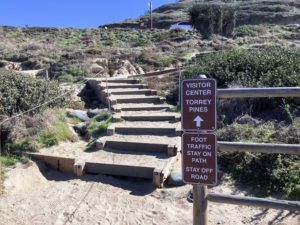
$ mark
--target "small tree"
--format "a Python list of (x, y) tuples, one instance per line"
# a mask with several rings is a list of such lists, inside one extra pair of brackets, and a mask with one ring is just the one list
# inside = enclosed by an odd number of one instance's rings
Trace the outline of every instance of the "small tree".
[(221, 4), (213, 3), (198, 3), (189, 9), (190, 23), (202, 34), (204, 38), (208, 38), (214, 34), (218, 34), (226, 36), (231, 36), (234, 30), (236, 22), (236, 5), (232, 4), (228, 4), (220, 3)]

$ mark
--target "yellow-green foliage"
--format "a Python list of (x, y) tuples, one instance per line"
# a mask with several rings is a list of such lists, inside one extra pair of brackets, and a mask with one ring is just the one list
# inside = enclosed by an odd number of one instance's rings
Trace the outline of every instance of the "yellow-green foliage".
[(273, 123), (267, 123), (262, 125), (256, 126), (254, 126), (246, 124), (238, 124), (234, 123), (234, 124), (229, 125), (217, 131), (219, 141), (220, 140), (233, 141), (249, 142), (253, 142), (272, 143), (274, 140), (274, 135), (276, 131), (276, 130)]
[(95, 117), (91, 119), (89, 123), (88, 128), (89, 133), (93, 134), (97, 134), (101, 133), (106, 132), (107, 129), (110, 125), (112, 121), (112, 115), (108, 112), (103, 112), (101, 113)]
[(17, 140), (12, 143), (7, 143), (6, 147), (9, 152), (18, 151), (37, 151), (41, 148), (56, 145), (61, 141), (76, 141), (77, 137), (73, 135), (73, 134), (68, 125), (64, 110), (54, 109), (55, 110), (45, 112), (47, 115), (52, 114), (39, 129), (34, 134)]
[(256, 36), (261, 35), (266, 32), (267, 27), (263, 25), (242, 25), (237, 28), (236, 31), (237, 36)]
[(3, 155), (1, 156), (0, 157), (0, 165), (4, 166), (5, 167), (13, 166), (16, 163), (20, 160), (20, 158), (15, 156), (7, 155)]

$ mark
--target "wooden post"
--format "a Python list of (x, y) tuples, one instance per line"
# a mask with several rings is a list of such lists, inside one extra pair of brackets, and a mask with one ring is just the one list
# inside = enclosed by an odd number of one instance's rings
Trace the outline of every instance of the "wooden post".
[(152, 31), (153, 27), (153, 20), (152, 7), (152, 1), (149, 2), (150, 16), (150, 28)]
[(177, 66), (178, 66), (178, 70), (179, 82), (179, 95), (178, 100), (178, 104), (181, 108), (181, 85), (182, 75), (181, 66), (182, 66), (180, 62)]
[(207, 225), (207, 208), (208, 204), (207, 197), (207, 186), (199, 185), (193, 185), (193, 225)]

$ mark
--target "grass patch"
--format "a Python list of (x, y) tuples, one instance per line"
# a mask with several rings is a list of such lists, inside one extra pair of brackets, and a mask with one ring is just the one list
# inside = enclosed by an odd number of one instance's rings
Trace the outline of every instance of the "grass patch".
[(271, 143), (275, 141), (274, 137), (276, 130), (273, 123), (268, 123), (258, 126), (254, 126), (247, 124), (240, 124), (234, 123), (232, 124), (227, 126), (221, 129), (217, 130), (218, 140), (221, 141), (233, 141), (248, 142), (267, 143)]
[(19, 160), (20, 162), (20, 158), (16, 156), (8, 155), (4, 155), (0, 156), (0, 164), (4, 166), (5, 167), (9, 167), (15, 165)]
[(136, 63), (140, 64), (143, 68), (144, 66), (148, 67), (152, 67), (159, 68), (168, 67), (172, 65), (172, 64), (176, 64), (178, 62), (178, 58), (175, 54), (163, 55), (150, 54), (142, 53), (135, 58)]
[(241, 37), (246, 36), (256, 36), (264, 34), (266, 31), (267, 27), (260, 25), (241, 25), (243, 26), (239, 26), (236, 30), (236, 35)]
[(9, 152), (20, 151), (37, 151), (41, 148), (46, 147), (50, 147), (58, 144), (62, 141), (71, 141), (73, 142), (77, 140), (77, 136), (74, 136), (68, 125), (64, 110), (55, 109), (55, 110), (48, 111), (42, 116), (47, 117), (48, 115), (48, 119), (45, 124), (38, 129), (35, 133), (26, 137), (15, 140), (13, 143), (7, 143), (6, 148)]
[(181, 108), (179, 107), (174, 107), (169, 110), (172, 111), (170, 112), (181, 113)]
[(112, 121), (112, 115), (108, 112), (101, 112), (101, 113), (90, 120), (88, 127), (88, 132), (93, 135), (100, 134), (106, 132), (108, 127), (111, 125)]

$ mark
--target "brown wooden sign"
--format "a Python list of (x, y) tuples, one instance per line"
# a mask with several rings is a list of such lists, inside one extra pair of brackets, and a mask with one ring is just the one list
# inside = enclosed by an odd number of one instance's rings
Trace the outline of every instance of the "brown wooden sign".
[(196, 133), (184, 133), (182, 137), (182, 161), (183, 177), (183, 181), (186, 183), (192, 184), (213, 185), (217, 183), (217, 159), (216, 138), (215, 134), (211, 134), (207, 133), (206, 134)]
[(191, 79), (187, 80), (183, 80), (181, 86), (181, 94), (182, 122), (182, 130), (187, 131), (214, 131), (216, 128), (216, 91), (217, 85), (215, 79)]

